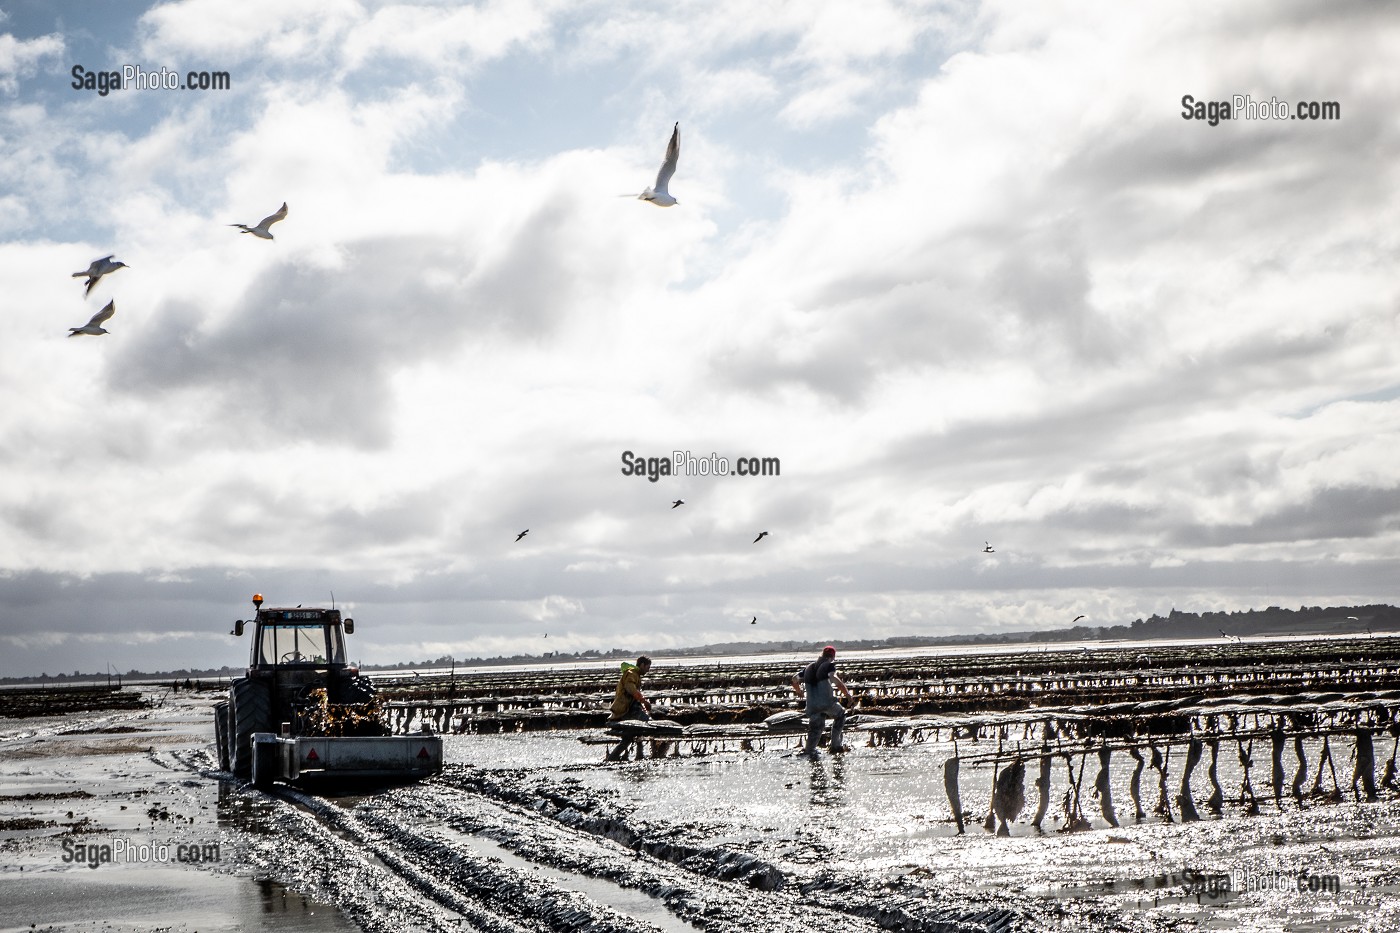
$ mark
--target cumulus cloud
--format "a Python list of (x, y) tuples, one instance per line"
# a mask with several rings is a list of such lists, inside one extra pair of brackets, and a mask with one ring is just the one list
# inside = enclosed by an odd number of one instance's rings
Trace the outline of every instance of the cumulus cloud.
[(12, 97), (17, 93), (20, 79), (32, 76), (45, 58), (56, 58), (65, 50), (62, 36), (56, 33), (29, 39), (19, 39), (8, 33), (0, 33), (0, 92)]
[[(360, 649), (371, 660), (545, 649), (619, 646), (639, 650), (744, 637), (755, 614), (771, 639), (1004, 630), (1063, 624), (1087, 608), (1102, 625), (1170, 609), (1385, 600), (1394, 575), (1397, 401), (1393, 215), (1399, 139), (1390, 112), (1395, 31), (1370, 4), (1137, 5), (881, 3), (854, 20), (841, 4), (778, 4), (758, 18), (742, 5), (334, 4), (311, 16), (288, 5), (181, 0), (127, 13), (111, 44), (151, 63), (228, 67), (238, 78), (229, 95), (57, 96), (30, 81), (71, 36), (0, 36), (0, 196), (9, 337), (0, 351), (0, 425), (8, 481), (0, 493), (0, 599), (23, 608), (0, 627), (12, 669), (238, 663), (245, 649), (222, 634), (255, 588), (294, 604), (336, 597), (369, 620)], [(1340, 100), (1342, 121), (1200, 124), (1180, 117), (1182, 94)], [(779, 457), (779, 477), (622, 477), (621, 452)], [(618, 196), (650, 180), (665, 127), (683, 123), (679, 207), (663, 210)], [(85, 302), (71, 272), (112, 251), (130, 264)], [(111, 335), (81, 342), (62, 336), (109, 297), (119, 302)], [(270, 243), (236, 233), (286, 200), (291, 212)]]

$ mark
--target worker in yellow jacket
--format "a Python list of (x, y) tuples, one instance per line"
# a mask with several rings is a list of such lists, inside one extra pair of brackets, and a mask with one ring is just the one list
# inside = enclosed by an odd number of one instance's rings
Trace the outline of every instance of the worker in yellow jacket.
[[(647, 656), (643, 655), (638, 657), (636, 664), (622, 661), (620, 674), (608, 722), (616, 722), (624, 720), (649, 721), (651, 705), (641, 691), (641, 679), (651, 668), (651, 659)], [(624, 737), (608, 755), (609, 760), (620, 760), (627, 752), (631, 739)]]

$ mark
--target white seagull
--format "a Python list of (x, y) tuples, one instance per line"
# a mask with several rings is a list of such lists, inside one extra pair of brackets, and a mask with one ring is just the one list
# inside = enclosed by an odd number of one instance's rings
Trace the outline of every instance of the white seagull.
[(125, 263), (118, 261), (113, 261), (113, 253), (92, 262), (86, 271), (72, 273), (72, 277), (87, 278), (85, 297), (90, 294), (91, 290), (104, 275), (114, 272), (121, 268), (127, 267)]
[(269, 231), (270, 226), (286, 218), (288, 211), (288, 207), (285, 201), (277, 212), (262, 219), (256, 226), (252, 227), (242, 224), (228, 224), (232, 226), (237, 227), (244, 233), (249, 233), (261, 238), (272, 240), (274, 238)]
[(667, 146), (666, 155), (653, 187), (648, 187), (638, 198), (661, 207), (673, 206), (679, 202), (668, 192), (669, 182), (676, 171), (679, 154), (679, 126), (678, 121), (674, 127), (672, 135)]
[(95, 336), (109, 333), (101, 326), (115, 314), (115, 303), (113, 299), (104, 308), (93, 316), (85, 326), (70, 328), (69, 337), (81, 335), (91, 335)]

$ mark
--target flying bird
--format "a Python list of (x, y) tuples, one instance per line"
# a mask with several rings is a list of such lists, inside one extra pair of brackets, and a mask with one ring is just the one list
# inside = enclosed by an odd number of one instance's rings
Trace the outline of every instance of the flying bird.
[(769, 534), (767, 531), (763, 531), (755, 538), (753, 544), (758, 542)]
[(751, 621), (751, 625), (756, 624), (756, 615)]
[(519, 541), (529, 533), (529, 528), (520, 532), (517, 536), (515, 540), (517, 542)]
[(270, 240), (275, 239), (269, 231), (270, 226), (286, 218), (288, 211), (288, 207), (285, 201), (277, 212), (266, 217), (253, 227), (242, 224), (228, 224), (239, 228), (242, 232), (252, 234), (258, 237)]
[(105, 275), (116, 271), (121, 268), (127, 267), (125, 263), (118, 261), (113, 261), (113, 253), (92, 262), (86, 271), (72, 273), (72, 277), (82, 278), (86, 276), (85, 298), (89, 294), (100, 279)]
[(983, 553), (995, 553), (994, 549), (990, 546), (989, 542), (984, 542)]
[(1078, 615), (1072, 620), (1072, 624), (1075, 622), (1079, 621), (1081, 619), (1086, 617), (1085, 615), (1081, 614), (1082, 615)]
[(677, 121), (673, 129), (673, 133), (667, 146), (665, 158), (652, 187), (648, 187), (638, 198), (661, 207), (673, 206), (679, 202), (669, 193), (668, 185), (676, 170), (679, 154), (679, 125)]
[(684, 504), (684, 499), (676, 499), (672, 505), (672, 510)]
[(81, 335), (91, 335), (95, 336), (109, 333), (101, 326), (115, 314), (115, 303), (113, 299), (104, 308), (93, 316), (85, 326), (70, 328), (69, 337)]

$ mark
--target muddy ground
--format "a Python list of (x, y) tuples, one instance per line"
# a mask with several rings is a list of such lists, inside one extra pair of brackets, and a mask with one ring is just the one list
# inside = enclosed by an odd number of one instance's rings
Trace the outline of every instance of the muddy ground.
[[(1221, 818), (1186, 825), (1124, 812), (1126, 770), (1114, 772), (1121, 827), (1096, 818), (1088, 832), (1062, 833), (1052, 817), (1039, 834), (1020, 819), (1007, 839), (984, 832), (978, 818), (958, 837), (943, 793), (941, 766), (950, 750), (935, 743), (864, 748), (812, 762), (795, 755), (797, 737), (746, 750), (736, 745), (609, 765), (581, 731), (448, 736), (445, 773), (424, 784), (329, 794), (251, 791), (216, 771), (212, 753), (211, 694), (149, 693), (153, 707), (6, 721), (0, 729), (0, 930), (171, 931), (272, 930), (684, 931), (879, 931), (1400, 929), (1400, 802), (1268, 802), (1256, 817), (1229, 806)], [(983, 765), (963, 770), (964, 806), (976, 817), (986, 812), (991, 772)], [(1237, 884), (1227, 893), (1218, 879), (1233, 872)]]

